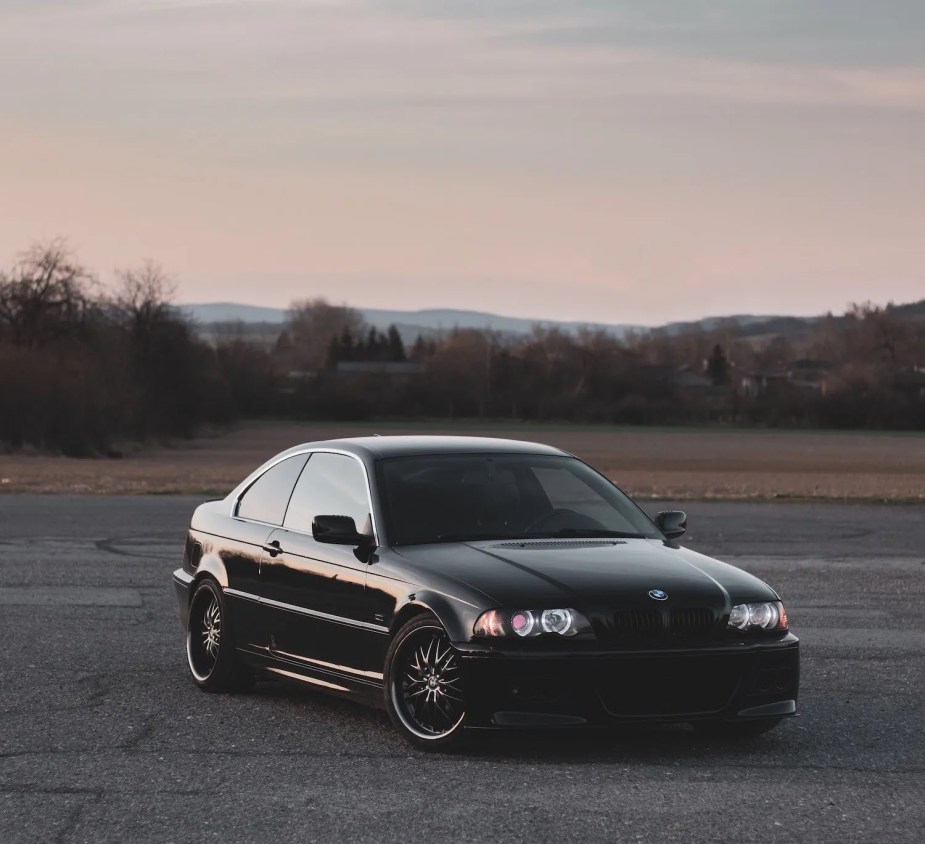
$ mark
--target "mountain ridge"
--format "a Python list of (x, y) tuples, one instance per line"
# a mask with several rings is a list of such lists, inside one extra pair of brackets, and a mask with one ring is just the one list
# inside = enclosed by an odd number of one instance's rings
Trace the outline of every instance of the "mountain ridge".
[[(369, 308), (355, 308), (370, 326), (382, 331), (392, 324), (396, 325), (404, 336), (419, 334), (427, 335), (462, 328), (471, 328), (495, 331), (508, 334), (525, 334), (537, 327), (556, 328), (573, 334), (581, 330), (598, 330), (621, 337), (633, 332), (665, 331), (673, 333), (696, 329), (713, 330), (724, 325), (733, 325), (739, 330), (753, 331), (766, 324), (785, 324), (794, 329), (807, 325), (819, 318), (782, 315), (763, 315), (741, 314), (703, 318), (698, 320), (673, 322), (658, 326), (647, 326), (636, 324), (591, 322), (513, 317), (467, 309), (432, 308), (415, 310), (396, 310)], [(205, 325), (242, 322), (248, 324), (281, 325), (286, 319), (287, 309), (229, 302), (186, 303), (178, 307), (195, 321)]]
[[(369, 326), (383, 332), (391, 325), (395, 325), (405, 342), (412, 342), (419, 336), (430, 338), (458, 328), (487, 330), (514, 336), (527, 334), (536, 327), (558, 329), (575, 335), (582, 330), (599, 331), (621, 338), (631, 333), (642, 334), (652, 332), (676, 335), (691, 331), (714, 331), (725, 328), (733, 330), (740, 337), (764, 335), (798, 336), (826, 315), (809, 316), (737, 314), (707, 317), (696, 320), (671, 322), (656, 327), (635, 324), (588, 322), (514, 317), (467, 309), (433, 308), (414, 310), (396, 310), (355, 307)], [(179, 304), (180, 310), (199, 324), (204, 334), (210, 334), (218, 326), (237, 323), (243, 323), (264, 334), (272, 334), (282, 329), (288, 309), (227, 302)], [(925, 299), (897, 305), (890, 302), (886, 307), (887, 311), (902, 320), (925, 321)]]

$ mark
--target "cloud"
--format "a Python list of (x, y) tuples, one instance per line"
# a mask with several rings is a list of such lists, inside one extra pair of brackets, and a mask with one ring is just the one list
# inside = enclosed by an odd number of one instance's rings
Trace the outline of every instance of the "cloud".
[[(733, 291), (749, 276), (771, 284), (776, 274), (826, 278), (843, 303), (838, 273), (861, 289), (879, 271), (920, 283), (921, 250), (915, 246), (925, 187), (925, 69), (918, 40), (919, 4), (764, 0), (560, 0), (423, 0), (320, 2), (289, 0), (89, 0), (69, 2), (0, 2), (0, 211), (16, 223), (1, 234), (14, 252), (28, 233), (69, 232), (125, 263), (153, 253), (188, 277), (211, 278), (218, 290), (231, 272), (245, 282), (265, 271), (290, 280), (311, 266), (319, 278), (413, 280), (406, 301), (416, 300), (427, 279), (450, 278), (456, 291), (492, 290), (500, 277), (538, 285), (538, 296), (565, 284), (556, 306), (571, 306), (567, 290), (592, 287), (602, 308), (618, 278), (622, 296), (692, 280), (703, 289), (718, 278)], [(351, 299), (372, 303), (357, 280)], [(523, 287), (507, 293), (511, 301), (523, 299)]]
[(925, 6), (918, 0), (838, 0), (696, 0), (516, 0), (386, 0), (380, 7), (401, 10), (412, 16), (496, 22), (519, 27), (525, 38), (549, 42), (653, 49), (674, 54), (740, 60), (814, 64), (827, 63), (855, 65), (921, 63), (925, 57)]
[[(423, 113), (460, 131), (469, 121), (482, 136), (517, 119), (526, 127), (577, 122), (607, 131), (658, 107), (713, 108), (716, 104), (917, 110), (925, 108), (925, 65), (866, 65), (862, 63), (782, 63), (712, 49), (722, 33), (730, 43), (774, 42), (769, 5), (715, 2), (569, 3), (408, 3), (391, 6), (357, 2), (296, 2), (292, 0), (87, 0), (81, 3), (12, 4), (0, 32), (0, 96), (6, 108), (22, 115), (142, 130), (229, 132), (252, 120), (265, 124), (270, 131), (386, 132), (400, 140), (402, 119), (419, 120)], [(805, 18), (819, 28), (819, 4), (807, 1)], [(595, 32), (595, 39), (550, 37), (571, 32)]]

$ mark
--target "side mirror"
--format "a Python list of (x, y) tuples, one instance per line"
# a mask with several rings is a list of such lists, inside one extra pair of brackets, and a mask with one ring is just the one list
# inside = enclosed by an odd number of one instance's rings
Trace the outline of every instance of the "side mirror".
[(687, 517), (685, 512), (671, 510), (669, 511), (662, 511), (657, 514), (655, 522), (658, 527), (667, 538), (674, 539), (683, 535), (686, 531)]
[(354, 521), (351, 517), (338, 515), (316, 515), (312, 523), (312, 534), (316, 541), (324, 543), (346, 545), (357, 547), (370, 545), (372, 541), (372, 537), (358, 532)]

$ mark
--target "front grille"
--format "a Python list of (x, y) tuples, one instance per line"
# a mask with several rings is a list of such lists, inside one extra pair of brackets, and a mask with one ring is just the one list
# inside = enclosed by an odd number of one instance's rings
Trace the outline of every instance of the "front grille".
[(699, 638), (709, 634), (715, 624), (715, 613), (708, 608), (685, 608), (672, 610), (670, 618), (670, 627), (671, 635), (676, 638)]
[(601, 619), (594, 625), (599, 638), (613, 643), (636, 643), (681, 642), (708, 638), (716, 632), (717, 614), (709, 607), (675, 608), (669, 612), (660, 608), (628, 609), (617, 611)]
[(646, 610), (623, 610), (614, 613), (611, 619), (611, 631), (614, 636), (619, 639), (636, 641), (657, 638), (661, 638), (664, 631), (664, 622), (662, 613), (658, 609)]

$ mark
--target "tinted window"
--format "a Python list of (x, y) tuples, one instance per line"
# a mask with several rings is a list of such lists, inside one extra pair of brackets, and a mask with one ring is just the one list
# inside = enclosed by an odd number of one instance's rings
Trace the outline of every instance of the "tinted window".
[(277, 525), (281, 525), (295, 483), (308, 457), (304, 454), (288, 458), (277, 464), (262, 475), (246, 490), (238, 505), (237, 515), (241, 517)]
[(594, 520), (604, 529), (622, 532), (638, 532), (640, 528), (639, 514), (634, 510), (614, 507), (613, 488), (606, 484), (595, 483), (600, 477), (586, 471), (586, 467), (577, 461), (564, 461), (556, 465), (547, 467), (535, 466), (531, 469), (547, 497), (551, 509), (581, 514)]
[(344, 455), (328, 453), (315, 453), (311, 457), (298, 481), (286, 514), (284, 527), (311, 534), (312, 521), (316, 515), (340, 515), (352, 517), (358, 530), (363, 531), (369, 516), (369, 506), (365, 470), (358, 460)]
[(656, 538), (661, 535), (647, 517), (615, 486), (581, 461), (569, 457), (515, 454), (460, 454), (394, 458), (381, 461), (381, 482), (390, 542), (397, 545), (502, 538), (516, 539), (550, 537), (599, 537), (603, 536)]

